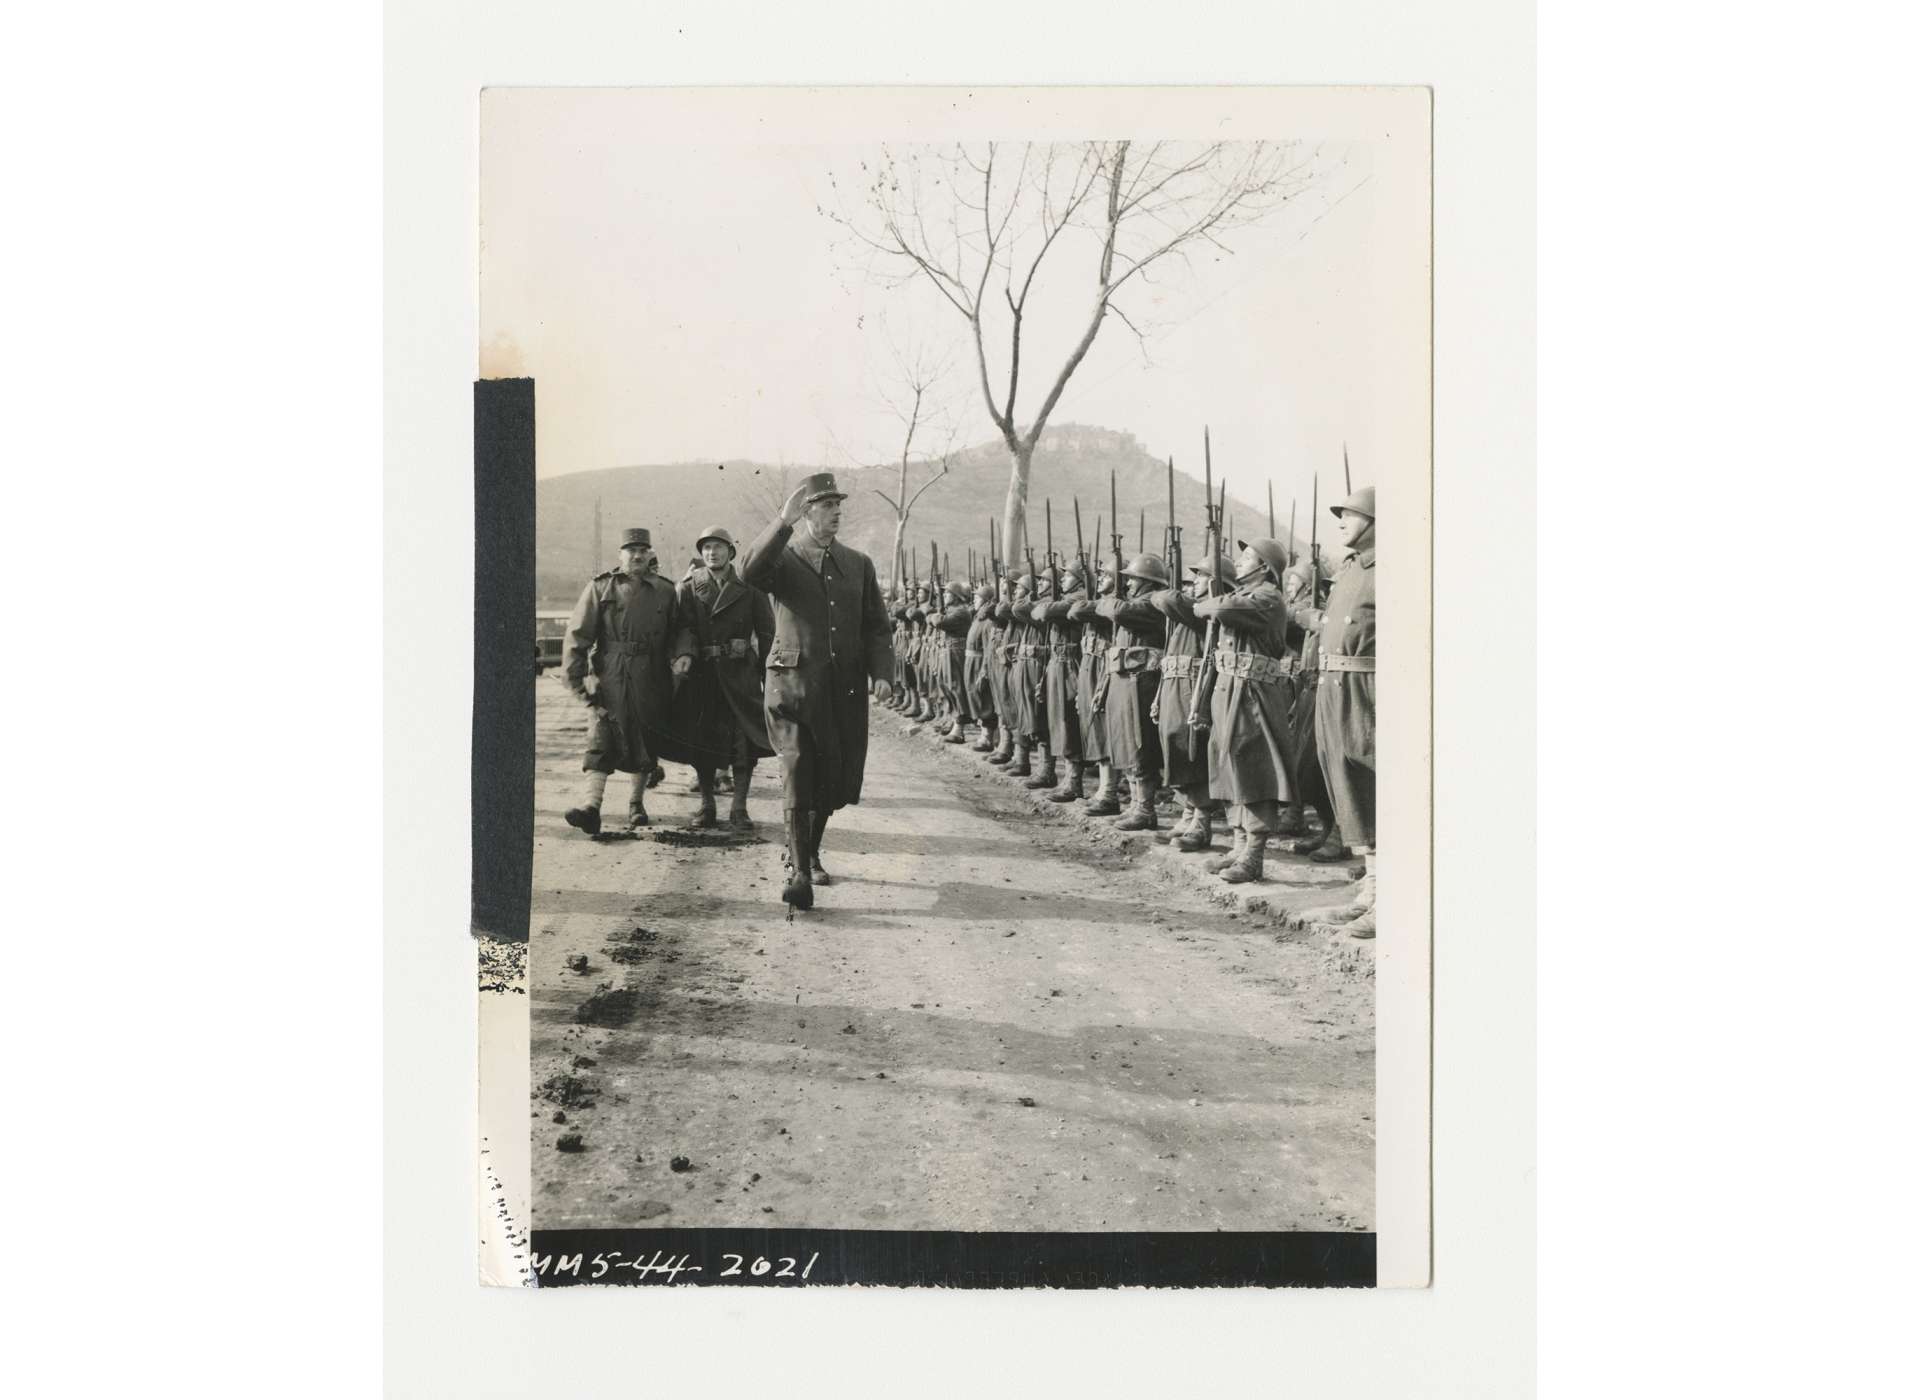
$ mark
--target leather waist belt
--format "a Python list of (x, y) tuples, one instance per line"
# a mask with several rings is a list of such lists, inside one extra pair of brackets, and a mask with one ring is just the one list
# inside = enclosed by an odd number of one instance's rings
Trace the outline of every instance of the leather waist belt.
[(1320, 669), (1327, 672), (1373, 673), (1376, 668), (1376, 657), (1372, 655), (1340, 655), (1323, 653), (1320, 658)]
[(1138, 645), (1134, 646), (1109, 646), (1106, 651), (1106, 657), (1110, 666), (1117, 668), (1124, 674), (1140, 671), (1162, 670), (1163, 653), (1160, 649), (1148, 646)]
[(734, 639), (724, 643), (701, 646), (700, 655), (712, 659), (725, 658), (740, 659), (750, 656), (750, 647), (747, 639)]
[(1064, 643), (1054, 645), (1053, 650), (1055, 655), (1065, 658), (1078, 659), (1082, 653), (1082, 646), (1078, 643)]
[(1214, 658), (1219, 674), (1238, 676), (1257, 682), (1279, 681), (1292, 675), (1295, 669), (1290, 658), (1275, 658), (1252, 653), (1217, 651)]
[(1165, 677), (1172, 678), (1190, 678), (1198, 676), (1200, 659), (1197, 655), (1167, 655), (1162, 657), (1160, 669)]
[(987, 654), (984, 650), (970, 648), (966, 650), (965, 655), (972, 657), (983, 657)]
[(1017, 651), (1018, 655), (1023, 658), (1045, 658), (1050, 654), (1051, 648), (1044, 644), (1019, 644)]

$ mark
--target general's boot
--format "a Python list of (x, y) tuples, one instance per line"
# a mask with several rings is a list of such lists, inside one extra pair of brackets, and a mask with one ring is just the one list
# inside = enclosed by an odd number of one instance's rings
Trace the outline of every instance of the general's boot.
[(1213, 827), (1214, 813), (1196, 806), (1193, 815), (1193, 819), (1174, 843), (1177, 849), (1183, 852), (1194, 853), (1210, 849)]
[(1069, 776), (1066, 784), (1049, 795), (1049, 800), (1056, 803), (1064, 803), (1081, 800), (1085, 797), (1083, 769), (1081, 763), (1075, 762), (1069, 765)]
[(782, 901), (796, 909), (807, 910), (813, 908), (813, 893), (807, 847), (808, 816), (806, 812), (790, 809), (786, 818), (786, 849), (783, 860), (786, 871), (786, 882), (781, 894)]
[(601, 818), (600, 809), (596, 806), (582, 806), (569, 809), (565, 814), (565, 820), (569, 825), (581, 830), (589, 836), (597, 836), (601, 829)]
[(700, 804), (698, 810), (688, 823), (690, 829), (710, 829), (718, 825), (716, 806), (714, 777), (709, 773), (702, 773), (699, 782)]
[(1029, 749), (1026, 743), (1016, 743), (1014, 747), (1013, 760), (1006, 770), (1009, 776), (1024, 778), (1029, 776), (1032, 771), (1029, 760)]
[(1155, 784), (1150, 780), (1136, 779), (1134, 783), (1134, 800), (1132, 808), (1116, 825), (1116, 829), (1125, 831), (1154, 830), (1158, 828), (1157, 812), (1154, 804)]
[(1271, 833), (1277, 837), (1296, 837), (1305, 833), (1308, 827), (1300, 807), (1296, 802), (1284, 807)]
[(1029, 778), (1024, 785), (1030, 790), (1037, 790), (1051, 788), (1057, 785), (1058, 779), (1054, 755), (1051, 747), (1043, 745), (1041, 749), (1041, 770)]
[(1243, 829), (1235, 828), (1233, 833), (1234, 839), (1230, 849), (1225, 853), (1211, 858), (1204, 863), (1204, 869), (1211, 873), (1219, 874), (1227, 870), (1237, 863), (1245, 853), (1248, 842), (1248, 835)]
[(831, 877), (822, 864), (820, 853), (821, 842), (828, 822), (829, 813), (815, 811), (810, 816), (808, 850), (808, 867), (812, 884), (824, 886), (832, 883)]
[(748, 810), (748, 798), (752, 781), (753, 767), (737, 765), (733, 772), (733, 792), (728, 822), (729, 830), (738, 833), (752, 833), (755, 828)]
[(1258, 837), (1249, 837), (1246, 847), (1237, 860), (1221, 874), (1226, 883), (1237, 884), (1262, 881), (1263, 877), (1265, 838), (1264, 834)]

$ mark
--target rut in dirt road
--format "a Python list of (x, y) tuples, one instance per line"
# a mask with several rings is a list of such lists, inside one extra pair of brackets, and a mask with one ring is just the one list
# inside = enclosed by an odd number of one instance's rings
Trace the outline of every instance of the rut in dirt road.
[(578, 712), (557, 685), (541, 685), (531, 958), (534, 1226), (640, 1225), (993, 1230), (1366, 1230), (1374, 1228), (1374, 1020), (1371, 964), (1335, 963), (1313, 939), (1284, 938), (1218, 907), (1138, 851), (1091, 842), (1072, 822), (1037, 814), (1025, 793), (975, 756), (876, 713), (863, 802), (835, 815), (822, 849), (833, 883), (789, 923), (780, 886), (778, 767), (764, 764), (752, 805), (760, 837), (744, 842), (680, 829), (696, 805), (676, 774), (649, 796), (655, 824), (638, 839), (585, 839), (560, 820), (578, 773)]

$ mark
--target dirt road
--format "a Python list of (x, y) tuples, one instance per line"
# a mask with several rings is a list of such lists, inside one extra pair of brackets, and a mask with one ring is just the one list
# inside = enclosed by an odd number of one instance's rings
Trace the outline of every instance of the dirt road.
[[(744, 843), (681, 830), (695, 803), (678, 768), (648, 797), (655, 824), (644, 838), (585, 838), (561, 820), (577, 790), (584, 718), (554, 678), (540, 682), (533, 932), (530, 954), (533, 1224), (540, 1229), (639, 1225), (998, 1230), (1362, 1230), (1374, 1228), (1374, 1014), (1370, 966), (1329, 958), (1325, 943), (1223, 910), (1132, 843), (1092, 842), (1073, 823), (1042, 813), (997, 770), (876, 710), (864, 799), (833, 819), (822, 852), (834, 879), (811, 912), (788, 920), (780, 891), (778, 763), (763, 764), (751, 806), (761, 839)], [(627, 779), (614, 777), (605, 814), (624, 815)]]

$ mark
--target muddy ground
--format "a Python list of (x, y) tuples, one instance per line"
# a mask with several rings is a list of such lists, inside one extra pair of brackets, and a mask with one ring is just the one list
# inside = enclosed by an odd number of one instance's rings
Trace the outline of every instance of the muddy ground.
[[(1347, 873), (1271, 856), (1266, 885), (1224, 888), (1165, 847), (1039, 802), (976, 755), (876, 709), (864, 800), (833, 819), (823, 853), (835, 882), (790, 923), (780, 901), (778, 763), (763, 764), (751, 805), (760, 838), (745, 841), (684, 831), (696, 802), (679, 767), (648, 797), (655, 824), (642, 838), (585, 838), (561, 820), (577, 793), (585, 717), (552, 676), (539, 682), (533, 928), (526, 986), (531, 1007), (532, 1222), (537, 1228), (736, 1225), (963, 1230), (1365, 1230), (1374, 1228), (1374, 1008), (1371, 948), (1311, 922), (1312, 910), (1345, 902)], [(627, 778), (613, 778), (604, 810), (612, 827), (625, 812)]]

